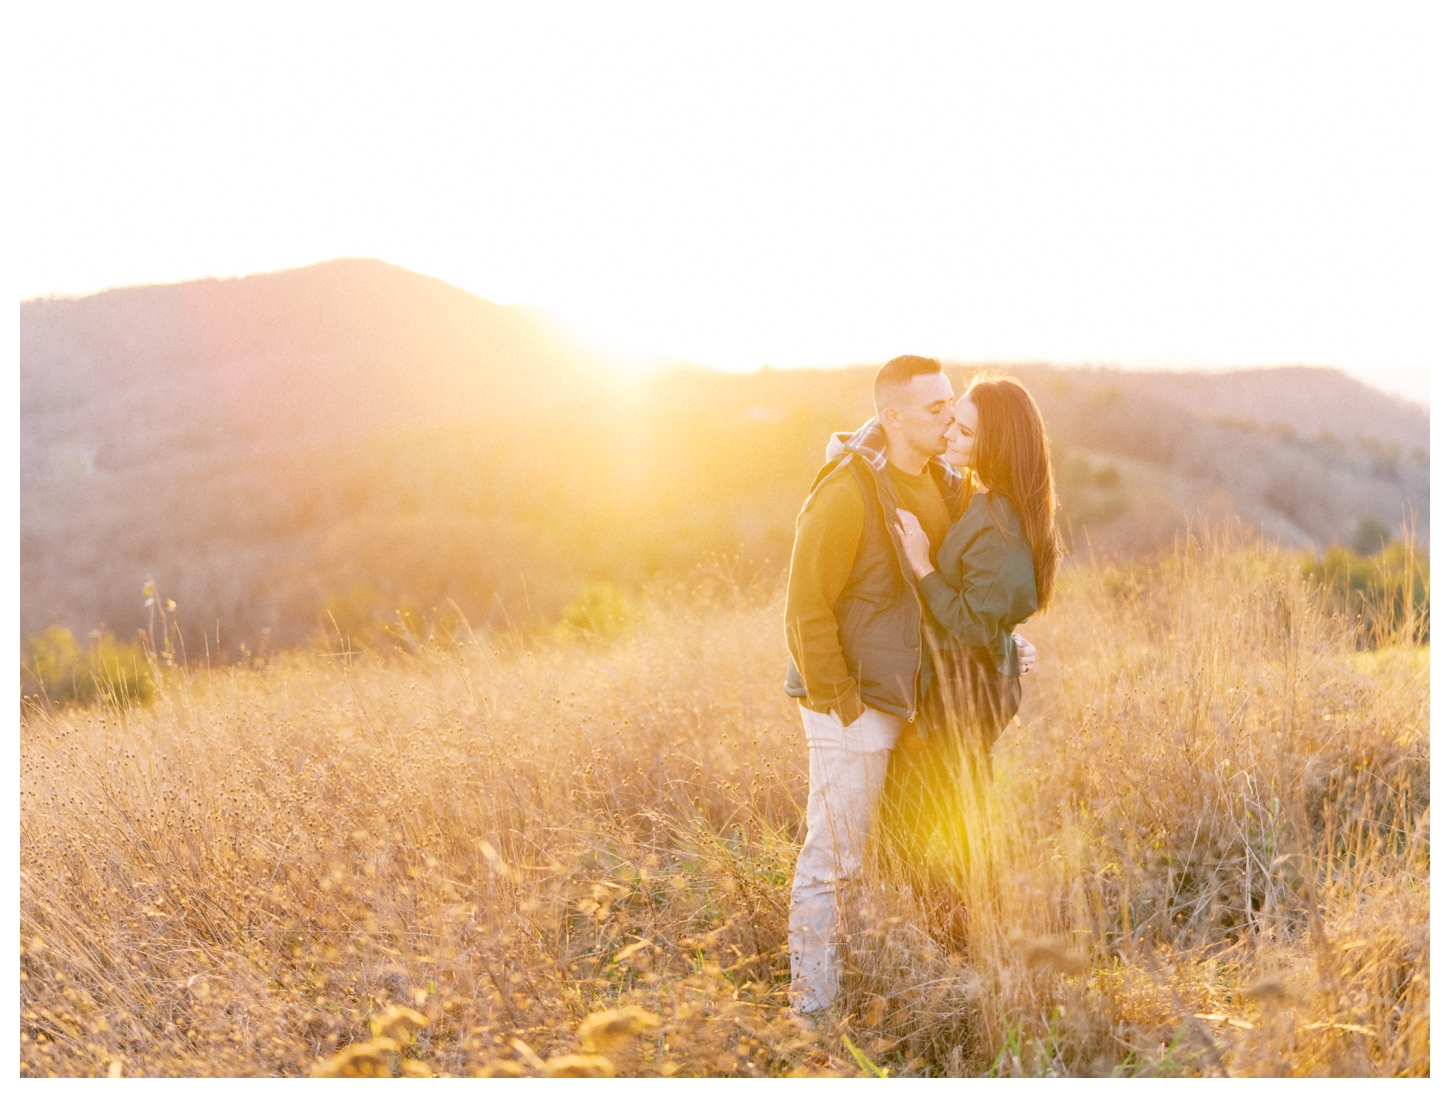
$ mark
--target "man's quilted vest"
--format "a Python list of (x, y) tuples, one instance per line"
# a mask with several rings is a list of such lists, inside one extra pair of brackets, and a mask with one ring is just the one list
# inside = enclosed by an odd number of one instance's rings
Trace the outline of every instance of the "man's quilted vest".
[[(866, 506), (862, 536), (849, 578), (834, 607), (843, 652), (849, 672), (857, 681), (864, 705), (914, 721), (919, 707), (922, 665), (922, 607), (911, 569), (893, 529), (898, 501), (888, 472), (877, 472), (860, 455), (848, 454), (823, 466), (812, 486), (811, 495), (831, 476), (855, 475)], [(807, 697), (806, 687), (792, 659), (788, 667), (785, 689), (791, 697)], [(956, 514), (954, 495), (937, 479), (951, 514)], [(931, 463), (934, 477), (937, 463)]]

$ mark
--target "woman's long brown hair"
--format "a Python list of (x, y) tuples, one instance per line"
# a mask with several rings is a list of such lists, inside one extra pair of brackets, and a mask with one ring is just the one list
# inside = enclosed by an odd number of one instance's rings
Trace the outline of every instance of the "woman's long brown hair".
[(987, 491), (1004, 496), (1016, 510), (1032, 552), (1039, 610), (1046, 608), (1051, 597), (1062, 551), (1055, 520), (1057, 501), (1047, 438), (1042, 416), (1032, 396), (1019, 382), (1010, 378), (978, 378), (971, 383), (966, 394), (977, 407), (978, 417), (972, 472)]

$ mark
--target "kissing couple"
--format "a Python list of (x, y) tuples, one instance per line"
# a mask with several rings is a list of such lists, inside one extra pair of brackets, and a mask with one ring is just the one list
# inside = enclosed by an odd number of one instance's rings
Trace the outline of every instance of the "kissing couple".
[[(840, 992), (843, 897), (861, 873), (866, 841), (891, 771), (894, 802), (883, 829), (918, 833), (885, 836), (907, 858), (924, 858), (921, 822), (928, 820), (952, 842), (963, 843), (969, 823), (953, 786), (990, 777), (990, 747), (1021, 703), (1020, 677), (1034, 666), (1036, 651), (1014, 628), (1050, 601), (1061, 552), (1054, 516), (1056, 503), (1045, 428), (1036, 403), (1023, 385), (1009, 378), (976, 378), (958, 400), (939, 360), (906, 354), (888, 361), (874, 377), (875, 416), (853, 434), (835, 436), (797, 519), (786, 598), (785, 629), (790, 658), (785, 691), (799, 702), (809, 754), (807, 829), (792, 885), (789, 921), (792, 1010), (808, 1019), (831, 1007)], [(910, 874), (917, 890), (951, 888), (946, 878), (924, 872)]]

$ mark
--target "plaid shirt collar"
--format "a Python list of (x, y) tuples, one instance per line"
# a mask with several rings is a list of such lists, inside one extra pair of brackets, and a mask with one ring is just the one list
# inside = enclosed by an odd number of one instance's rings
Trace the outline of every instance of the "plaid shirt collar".
[[(885, 432), (877, 418), (873, 417), (848, 437), (843, 433), (836, 434), (828, 445), (828, 459), (839, 457), (848, 452), (859, 456), (866, 460), (877, 473), (886, 474), (888, 462)], [(955, 490), (962, 482), (961, 474), (941, 456), (934, 456), (929, 460), (940, 467), (948, 488)]]

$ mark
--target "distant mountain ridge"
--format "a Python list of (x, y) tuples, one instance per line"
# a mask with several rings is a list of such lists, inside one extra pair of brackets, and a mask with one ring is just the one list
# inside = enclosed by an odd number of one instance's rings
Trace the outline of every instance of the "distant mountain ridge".
[[(498, 306), (443, 282), (374, 260), (351, 259), (258, 276), (106, 291), (86, 298), (20, 304), (21, 498), (21, 629), (30, 634), (55, 621), (83, 631), (100, 623), (124, 633), (146, 623), (136, 592), (152, 574), (212, 645), (270, 630), (274, 643), (298, 643), (325, 619), (385, 620), (405, 603), (429, 609), (452, 600), (477, 624), (547, 618), (590, 580), (632, 583), (678, 571), (704, 554), (745, 556), (766, 570), (785, 566), (795, 513), (831, 431), (855, 427), (871, 414), (871, 367), (729, 374), (692, 366), (629, 380), (603, 355), (567, 336), (538, 308)], [(1039, 399), (1056, 449), (1065, 528), (1105, 551), (1151, 552), (1195, 516), (1236, 517), (1292, 546), (1348, 541), (1366, 520), (1392, 530), (1410, 506), (1428, 537), (1428, 414), (1335, 371), (1299, 368), (1195, 374), (1009, 365)]]
[[(20, 303), (22, 477), (44, 469), (48, 448), (62, 444), (61, 460), (129, 464), (148, 452), (270, 441), (293, 442), (403, 424), (470, 419), (489, 415), (501, 405), (546, 400), (547, 386), (607, 388), (612, 368), (601, 354), (567, 337), (538, 308), (497, 305), (438, 280), (371, 259), (339, 259), (299, 269), (251, 276), (109, 290), (78, 299), (41, 299)], [(1363, 435), (1408, 449), (1429, 446), (1429, 410), (1328, 368), (1287, 367), (1210, 372), (1124, 370), (1098, 366), (1073, 372), (1188, 410), (1194, 415), (1288, 426), (1304, 437), (1327, 431), (1347, 441)], [(1031, 365), (1004, 364), (1004, 370), (1032, 370)]]
[(1430, 412), (1425, 406), (1375, 388), (1336, 369), (1324, 367), (1290, 366), (1222, 371), (1135, 371), (1131, 384), (1149, 394), (1191, 410), (1206, 418), (1234, 418), (1255, 421), (1268, 428), (1277, 424), (1292, 427), (1300, 436), (1314, 436), (1326, 431), (1346, 441), (1365, 436), (1409, 449), (1418, 446), (1428, 449), (1430, 438)]
[(22, 476), (35, 471), (47, 447), (66, 440), (91, 449), (100, 466), (125, 465), (178, 448), (182, 451), (332, 437), (397, 425), (475, 418), (499, 403), (534, 404), (545, 395), (540, 384), (598, 386), (609, 364), (563, 335), (536, 308), (499, 306), (436, 279), (371, 259), (343, 259), (279, 273), (112, 290), (76, 300), (38, 300), (20, 305)]

